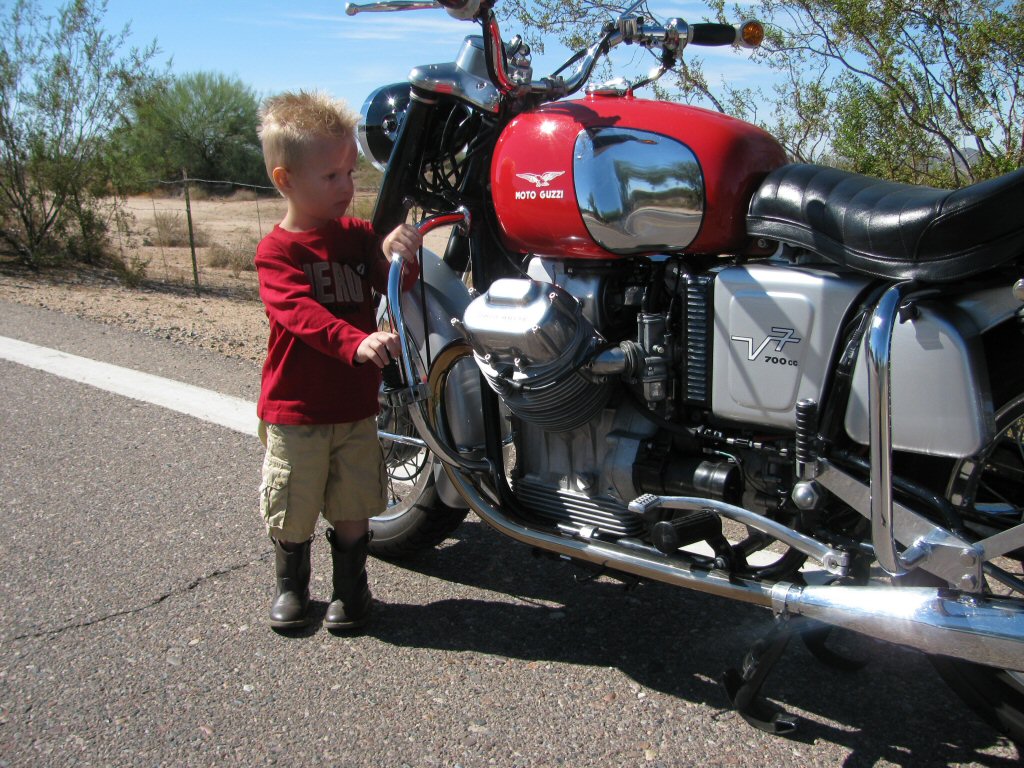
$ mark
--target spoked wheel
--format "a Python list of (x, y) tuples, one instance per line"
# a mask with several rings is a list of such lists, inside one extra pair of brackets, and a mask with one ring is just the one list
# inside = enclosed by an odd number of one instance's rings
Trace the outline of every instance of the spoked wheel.
[[(1024, 520), (1024, 393), (1005, 404), (996, 415), (996, 438), (976, 456), (959, 461), (954, 468), (947, 489), (948, 496), (978, 540)], [(945, 657), (932, 657), (932, 662), (945, 681), (990, 724), (1009, 735), (1019, 746), (1024, 744), (1024, 673), (999, 669)], [(986, 572), (986, 593), (1024, 599), (1024, 575), (1022, 571), (1021, 550), (991, 562), (992, 570)], [(931, 575), (914, 572), (918, 584)]]
[[(469, 510), (450, 507), (441, 501), (435, 488), (436, 461), (430, 451), (417, 441), (417, 435), (406, 407), (394, 408), (383, 407), (378, 416), (378, 428), (386, 471), (387, 507), (383, 514), (369, 520), (373, 535), (369, 548), (374, 556), (386, 559), (408, 558), (445, 540), (459, 526)], [(389, 330), (386, 313), (378, 313), (378, 327)]]
[(439, 500), (434, 481), (435, 462), (432, 455), (426, 448), (398, 441), (388, 436), (415, 437), (415, 432), (404, 408), (393, 410), (384, 408), (377, 418), (387, 477), (388, 506), (383, 514), (370, 520), (373, 537), (370, 544), (370, 552), (375, 556), (387, 559), (408, 558), (445, 540), (459, 526), (469, 510), (450, 507)]

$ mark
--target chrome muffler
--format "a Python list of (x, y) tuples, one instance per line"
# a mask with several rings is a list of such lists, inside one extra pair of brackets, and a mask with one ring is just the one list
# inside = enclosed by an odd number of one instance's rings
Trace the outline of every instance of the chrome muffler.
[(455, 487), (479, 517), (501, 533), (526, 544), (567, 557), (644, 578), (770, 608), (778, 615), (803, 616), (879, 639), (934, 654), (953, 657), (1000, 668), (1024, 671), (1024, 607), (1014, 600), (925, 587), (892, 588), (887, 586), (801, 586), (789, 583), (768, 584), (728, 576), (724, 573), (695, 568), (661, 553), (595, 539), (570, 538), (529, 527), (510, 518), (485, 495), (465, 473), (447, 464), (443, 465)]

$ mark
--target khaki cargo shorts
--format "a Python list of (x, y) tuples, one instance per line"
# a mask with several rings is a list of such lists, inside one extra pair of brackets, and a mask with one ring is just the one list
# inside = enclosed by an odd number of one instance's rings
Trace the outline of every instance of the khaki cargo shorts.
[(327, 425), (276, 425), (259, 422), (259, 436), (266, 448), (260, 491), (260, 508), (269, 533), (275, 538), (297, 543), (312, 537), (320, 513), (332, 526), (335, 522), (364, 520), (381, 513), (386, 508), (386, 478), (376, 420), (372, 417), (358, 422)]

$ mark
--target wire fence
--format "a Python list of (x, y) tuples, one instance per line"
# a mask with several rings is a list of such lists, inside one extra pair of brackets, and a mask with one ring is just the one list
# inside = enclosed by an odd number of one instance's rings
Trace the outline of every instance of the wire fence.
[[(181, 179), (153, 180), (153, 192), (129, 197), (124, 206), (131, 215), (127, 235), (121, 242), (122, 253), (131, 269), (151, 280), (190, 285), (198, 296), (205, 287), (236, 287), (253, 289), (254, 256), (257, 244), (285, 215), (286, 203), (273, 186), (191, 177), (184, 173)], [(357, 194), (348, 215), (369, 217), (376, 197), (376, 184), (364, 190), (357, 185)]]

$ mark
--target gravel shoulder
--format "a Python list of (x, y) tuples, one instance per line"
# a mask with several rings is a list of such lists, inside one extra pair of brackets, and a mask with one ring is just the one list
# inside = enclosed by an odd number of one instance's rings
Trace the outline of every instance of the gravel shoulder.
[[(196, 291), (190, 247), (158, 245), (157, 223), (185, 226), (184, 202), (178, 198), (130, 197), (127, 205), (136, 222), (131, 235), (117, 244), (127, 262), (145, 265), (145, 276), (138, 287), (127, 287), (113, 270), (72, 264), (63, 269), (46, 269), (34, 274), (0, 254), (0, 300), (49, 309), (158, 338), (261, 364), (265, 356), (268, 324), (258, 293), (257, 277), (251, 263), (259, 239), (284, 213), (280, 200), (192, 200), (191, 211), (200, 246), (195, 249), (199, 287)], [(443, 249), (446, 235), (443, 230), (428, 235), (428, 248)], [(226, 266), (219, 266), (226, 254), (233, 257)]]
[(242, 359), (260, 363), (266, 350), (267, 319), (256, 292), (255, 272), (246, 291), (232, 291), (221, 288), (205, 289), (197, 296), (191, 287), (158, 281), (147, 281), (137, 288), (124, 287), (109, 270), (76, 268), (76, 272), (45, 271), (33, 274), (10, 264), (0, 263), (0, 299), (15, 303), (49, 309), (70, 315)]

